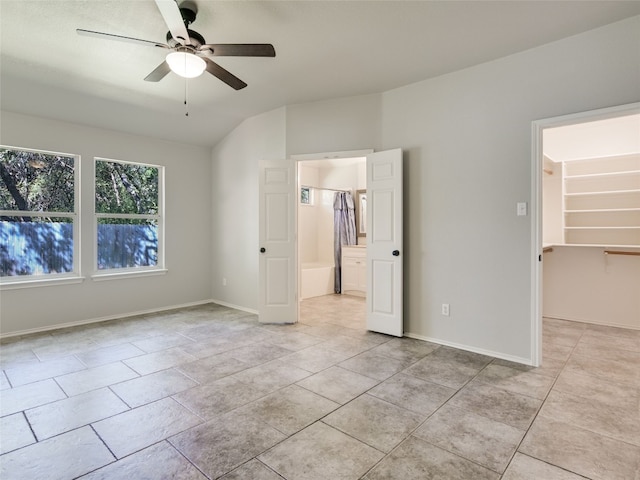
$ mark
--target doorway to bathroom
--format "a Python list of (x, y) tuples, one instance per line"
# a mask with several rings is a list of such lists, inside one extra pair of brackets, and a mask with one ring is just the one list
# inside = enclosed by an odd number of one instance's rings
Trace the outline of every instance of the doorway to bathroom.
[[(366, 253), (366, 322), (367, 330), (395, 336), (403, 336), (403, 265), (404, 261), (403, 242), (403, 158), (401, 148), (377, 152), (362, 152), (366, 157), (366, 176), (367, 188), (365, 197), (367, 242)], [(303, 194), (299, 189), (297, 172), (299, 161), (317, 159), (291, 157), (285, 160), (262, 160), (260, 164), (259, 185), (259, 322), (264, 323), (297, 323), (299, 318), (299, 299), (298, 204), (298, 196), (309, 195), (308, 191)], [(337, 158), (353, 158), (353, 155), (339, 155)], [(332, 155), (323, 158), (336, 158)]]
[[(299, 194), (297, 210), (299, 322), (311, 325), (333, 325), (359, 330), (366, 330), (366, 156), (340, 158), (298, 159), (298, 190)], [(335, 227), (341, 218), (343, 223)]]

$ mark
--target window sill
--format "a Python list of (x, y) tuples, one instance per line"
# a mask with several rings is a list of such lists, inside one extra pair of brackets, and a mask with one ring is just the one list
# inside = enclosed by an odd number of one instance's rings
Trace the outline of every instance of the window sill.
[(97, 282), (130, 278), (144, 277), (164, 275), (169, 271), (166, 269), (154, 269), (152, 270), (134, 271), (114, 272), (93, 274), (91, 277), (92, 280)]
[(6, 282), (0, 282), (0, 290), (4, 291), (28, 288), (44, 287), (82, 283), (86, 277), (76, 276), (72, 277), (66, 277), (34, 279)]

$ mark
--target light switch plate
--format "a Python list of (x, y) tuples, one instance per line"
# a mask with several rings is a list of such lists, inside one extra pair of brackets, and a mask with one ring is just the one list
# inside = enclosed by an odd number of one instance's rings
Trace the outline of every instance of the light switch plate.
[(526, 216), (527, 214), (527, 203), (525, 202), (518, 202), (517, 205), (517, 216)]

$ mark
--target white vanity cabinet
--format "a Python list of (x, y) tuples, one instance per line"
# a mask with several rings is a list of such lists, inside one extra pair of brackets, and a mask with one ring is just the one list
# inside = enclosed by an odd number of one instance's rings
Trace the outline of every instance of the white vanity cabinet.
[(342, 246), (342, 274), (341, 278), (342, 286), (342, 293), (362, 296), (366, 296), (367, 283), (366, 268), (366, 246)]

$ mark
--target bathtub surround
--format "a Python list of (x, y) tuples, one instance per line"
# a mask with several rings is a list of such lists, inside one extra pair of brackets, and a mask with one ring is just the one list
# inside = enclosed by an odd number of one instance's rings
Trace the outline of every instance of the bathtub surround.
[(303, 300), (314, 297), (322, 296), (334, 293), (334, 286), (335, 276), (334, 272), (335, 266), (331, 263), (311, 262), (301, 264), (300, 281), (300, 298)]

